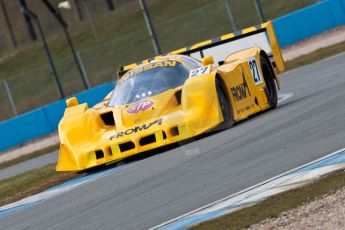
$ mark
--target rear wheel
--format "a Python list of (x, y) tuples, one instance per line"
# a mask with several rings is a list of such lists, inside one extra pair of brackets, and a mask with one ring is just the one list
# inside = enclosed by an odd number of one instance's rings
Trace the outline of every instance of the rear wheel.
[(232, 116), (230, 105), (228, 99), (226, 95), (225, 90), (220, 80), (218, 79), (216, 79), (216, 88), (218, 99), (219, 105), (221, 109), (222, 114), (224, 119), (224, 122), (230, 123), (231, 121), (231, 114)]
[(276, 86), (274, 80), (275, 75), (271, 65), (267, 59), (263, 56), (261, 55), (260, 57), (261, 67), (263, 74), (264, 79), (266, 84), (266, 93), (269, 104), (272, 108), (275, 108), (277, 106), (278, 96)]

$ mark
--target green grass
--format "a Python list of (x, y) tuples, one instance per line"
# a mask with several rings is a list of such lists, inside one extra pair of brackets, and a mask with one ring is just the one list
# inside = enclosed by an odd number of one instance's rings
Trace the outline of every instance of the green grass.
[(345, 171), (341, 170), (324, 177), (308, 185), (273, 196), (253, 206), (245, 208), (216, 219), (206, 222), (200, 224), (189, 229), (192, 230), (202, 230), (225, 229), (234, 230), (246, 228), (268, 218), (273, 218), (278, 217), (280, 213), (296, 208), (303, 204), (316, 200), (327, 194), (333, 193), (345, 186)]
[(8, 179), (0, 180), (0, 206), (14, 202), (29, 196), (40, 192), (57, 184), (60, 184), (68, 180), (81, 176), (80, 174), (70, 173), (57, 173), (55, 170), (55, 164), (51, 164), (37, 169), (32, 170)]
[[(142, 15), (137, 1), (133, 1), (117, 10), (95, 17), (93, 23), (96, 31), (92, 31), (88, 21), (71, 25), (70, 29), (76, 49), (80, 52), (86, 66), (92, 86), (113, 80), (116, 68), (122, 65), (134, 62), (154, 55), (152, 45), (148, 35)], [(148, 5), (163, 53), (169, 51), (226, 33), (232, 32), (232, 28), (226, 13), (223, 0), (210, 1), (206, 0), (177, 0), (173, 1), (165, 0), (155, 1), (149, 0)], [(19, 114), (32, 109), (57, 100), (58, 96), (56, 92), (43, 50), (38, 42), (34, 42), (10, 52), (2, 53), (0, 60), (0, 79), (6, 79), (10, 86)], [(47, 35), (50, 49), (56, 64), (57, 70), (62, 82), (66, 95), (70, 95), (83, 89), (81, 80), (79, 76), (62, 32)], [(263, 7), (268, 19), (274, 18), (308, 5), (313, 4), (315, 0), (290, 1), (282, 0), (273, 1), (269, 0), (262, 0)], [(243, 28), (259, 23), (252, 0), (242, 0), (240, 1), (232, 1), (232, 6), (238, 28)], [(1, 108), (0, 115), (0, 121), (13, 116), (3, 92), (0, 91), (0, 104)]]
[(20, 157), (9, 161), (4, 162), (0, 164), (0, 170), (6, 168), (23, 162), (40, 156), (50, 153), (59, 149), (59, 144), (51, 146), (39, 150), (26, 155)]

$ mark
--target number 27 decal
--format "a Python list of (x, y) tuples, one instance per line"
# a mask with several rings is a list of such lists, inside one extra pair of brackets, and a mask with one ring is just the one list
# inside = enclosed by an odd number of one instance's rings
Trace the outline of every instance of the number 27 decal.
[(210, 66), (203, 66), (205, 67), (201, 67), (196, 69), (191, 70), (189, 74), (189, 77), (196, 77), (201, 75), (206, 74), (210, 72)]
[(251, 57), (247, 59), (250, 70), (254, 81), (255, 85), (259, 85), (259, 84), (263, 83), (263, 79), (257, 63), (255, 57)]

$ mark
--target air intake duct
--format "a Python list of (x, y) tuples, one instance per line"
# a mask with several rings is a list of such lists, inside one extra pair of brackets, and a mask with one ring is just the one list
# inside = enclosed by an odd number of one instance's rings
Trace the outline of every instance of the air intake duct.
[(114, 115), (113, 117), (113, 112), (111, 111), (104, 113), (100, 115), (105, 125), (110, 126), (114, 126), (115, 124)]

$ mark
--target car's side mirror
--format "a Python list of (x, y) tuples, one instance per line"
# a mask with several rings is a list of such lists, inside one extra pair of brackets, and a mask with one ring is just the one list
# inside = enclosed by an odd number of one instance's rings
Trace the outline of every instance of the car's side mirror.
[(66, 103), (67, 107), (71, 107), (79, 104), (79, 103), (76, 97), (72, 97), (68, 99), (67, 98)]
[(201, 61), (203, 66), (205, 66), (212, 65), (214, 62), (214, 60), (212, 56), (207, 56), (201, 59), (203, 60)]

